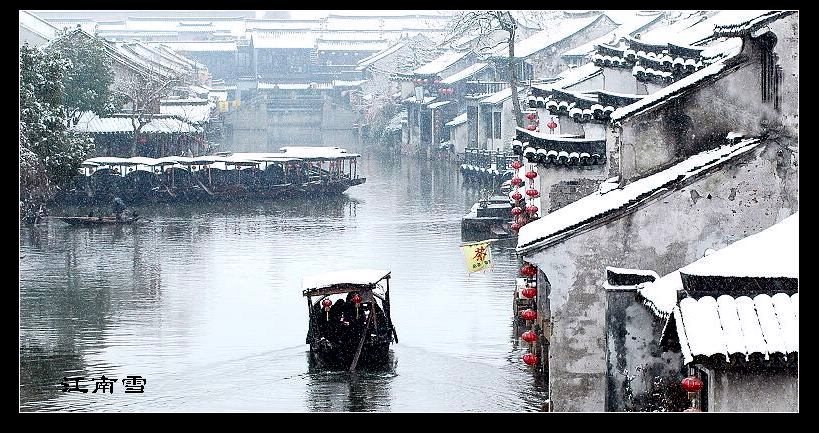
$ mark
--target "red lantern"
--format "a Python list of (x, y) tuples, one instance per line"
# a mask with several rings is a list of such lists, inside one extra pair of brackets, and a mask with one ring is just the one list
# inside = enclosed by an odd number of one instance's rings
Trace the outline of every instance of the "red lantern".
[(533, 170), (529, 171), (524, 175), (531, 180), (537, 177), (537, 172), (536, 172)]
[(553, 130), (558, 126), (554, 119), (554, 117), (552, 117), (548, 124), (547, 122), (547, 127), (551, 130)]
[(519, 207), (514, 207), (511, 209), (511, 213), (516, 216), (521, 214), (523, 211), (524, 210)]
[(536, 128), (536, 126), (531, 124), (527, 126), (526, 129), (530, 131), (534, 131)]
[(524, 225), (528, 222), (524, 215), (521, 215), (517, 217), (516, 221), (521, 227)]
[(681, 383), (684, 390), (688, 392), (696, 392), (700, 391), (703, 387), (703, 383), (698, 377), (694, 376), (690, 376), (683, 379)]
[(531, 309), (525, 309), (527, 310), (523, 310), (520, 314), (520, 317), (524, 320), (535, 320), (537, 316), (537, 312)]
[(539, 209), (538, 207), (532, 204), (528, 205), (525, 209), (530, 215), (533, 215), (537, 213)]
[(515, 201), (519, 201), (522, 199), (522, 195), (517, 191), (515, 191), (511, 196)]
[(538, 357), (535, 355), (531, 353), (526, 353), (528, 354), (523, 355), (522, 359), (527, 365), (532, 366), (536, 365), (538, 362)]
[(530, 330), (528, 330), (521, 335), (521, 338), (528, 343), (532, 343), (538, 339), (537, 335), (534, 331)]
[(525, 265), (521, 267), (520, 272), (523, 276), (528, 277), (534, 277), (537, 273), (537, 268), (534, 266), (528, 263), (525, 264)]
[(325, 298), (322, 302), (321, 305), (326, 309), (331, 307), (332, 306), (332, 302), (329, 298)]
[(530, 113), (526, 115), (528, 120), (533, 120), (537, 118), (537, 114), (533, 113)]
[(515, 177), (511, 179), (510, 183), (514, 186), (519, 186), (523, 184), (523, 180), (522, 179), (518, 177)]
[(521, 225), (516, 222), (510, 225), (510, 229), (511, 229), (516, 232), (521, 228)]
[(362, 301), (362, 297), (357, 293), (356, 293), (352, 296), (351, 300), (356, 304), (360, 304)]
[(535, 198), (539, 196), (539, 191), (536, 189), (531, 188), (526, 190), (526, 195), (532, 198)]
[(520, 169), (523, 165), (521, 161), (517, 160), (516, 160), (512, 162), (510, 166), (514, 169), (516, 170)]
[(537, 289), (533, 287), (527, 287), (521, 290), (521, 295), (529, 299), (534, 298), (537, 294)]

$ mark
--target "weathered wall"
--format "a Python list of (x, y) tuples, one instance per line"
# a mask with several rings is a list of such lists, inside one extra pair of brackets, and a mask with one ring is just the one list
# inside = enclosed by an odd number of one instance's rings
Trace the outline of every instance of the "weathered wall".
[(638, 178), (659, 167), (664, 166), (684, 157), (721, 144), (729, 131), (735, 131), (751, 136), (761, 134), (760, 119), (775, 116), (771, 105), (761, 103), (760, 72), (758, 61), (745, 64), (738, 70), (711, 84), (695, 90), (690, 94), (671, 101), (645, 115), (635, 116), (624, 121), (621, 137), (622, 145), (622, 163), (623, 174), (626, 179)]
[(467, 123), (465, 122), (458, 125), (450, 128), (450, 136), (453, 141), (454, 147), (454, 151), (457, 153), (463, 153), (465, 149), (468, 142), (467, 135)]
[(799, 88), (799, 12), (773, 23), (768, 27), (778, 36), (778, 44), (773, 48), (778, 57), (778, 61), (783, 69), (783, 80), (781, 88), (781, 107), (784, 122), (798, 132)]
[(549, 378), (550, 396), (555, 411), (605, 411), (606, 373), (606, 296), (604, 288), (606, 266), (655, 270), (660, 275), (665, 275), (702, 257), (706, 248), (718, 249), (771, 226), (798, 210), (797, 172), (788, 155), (781, 155), (779, 145), (773, 143), (764, 145), (712, 174), (620, 218), (532, 254), (527, 254), (525, 259), (537, 265), (551, 283), (550, 306), (553, 326), (549, 358)]
[[(581, 178), (572, 180), (566, 180), (566, 178), (553, 184), (550, 189), (549, 196), (549, 212), (553, 212), (556, 210), (595, 192), (598, 190), (600, 183), (604, 180), (601, 175), (598, 179)], [(599, 172), (603, 170), (602, 169), (594, 171)]]
[(728, 371), (714, 371), (711, 380), (709, 407), (708, 411), (719, 412), (798, 412), (799, 391), (798, 376), (797, 371), (785, 370), (762, 370), (749, 374), (748, 372), (727, 370)]
[(637, 80), (632, 74), (632, 68), (604, 67), (602, 75), (601, 84), (597, 89), (605, 90), (617, 93), (644, 95), (649, 94), (646, 84)]
[(615, 286), (607, 288), (606, 335), (607, 359), (607, 386), (605, 411), (613, 412), (650, 410), (648, 401), (655, 390), (655, 378), (663, 378), (673, 383), (679, 383), (683, 376), (680, 371), (684, 361), (680, 353), (664, 351), (659, 345), (659, 339), (666, 322), (655, 315), (643, 305), (634, 286)]

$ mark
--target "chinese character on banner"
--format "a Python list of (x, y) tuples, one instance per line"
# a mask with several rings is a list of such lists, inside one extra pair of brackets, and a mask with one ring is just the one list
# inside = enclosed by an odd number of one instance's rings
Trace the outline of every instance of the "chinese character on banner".
[(465, 256), (468, 272), (477, 272), (486, 269), (491, 263), (491, 257), (490, 240), (469, 244), (462, 246), (462, 250)]
[[(78, 391), (86, 394), (89, 390), (82, 388), (80, 388), (79, 381), (86, 379), (83, 377), (72, 377), (70, 378), (64, 377), (61, 384), (64, 388), (61, 390), (64, 392)], [(74, 383), (73, 387), (70, 387), (68, 381), (73, 381)], [(83, 387), (86, 385), (82, 385)]]

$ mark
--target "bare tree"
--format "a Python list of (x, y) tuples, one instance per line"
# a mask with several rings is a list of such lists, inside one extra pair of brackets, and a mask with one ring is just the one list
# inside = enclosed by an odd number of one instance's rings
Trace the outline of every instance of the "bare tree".
[(142, 75), (137, 73), (128, 76), (117, 85), (114, 92), (122, 100), (123, 104), (130, 104), (129, 115), (134, 131), (130, 152), (131, 156), (136, 156), (136, 148), (140, 134), (145, 125), (149, 124), (155, 115), (159, 114), (160, 100), (169, 94), (174, 86), (183, 82), (183, 78), (179, 76), (167, 76), (154, 73)]
[[(470, 38), (480, 47), (480, 51), (491, 52), (491, 50), (506, 43), (508, 47), (508, 56), (507, 61), (509, 86), (512, 93), (514, 117), (518, 127), (523, 127), (523, 116), (517, 96), (518, 81), (517, 76), (517, 69), (518, 63), (514, 53), (516, 36), (518, 29), (518, 21), (513, 15), (511, 11), (496, 11), (467, 11), (459, 13), (454, 20), (452, 27), (447, 38), (448, 41), (455, 41)], [(506, 37), (502, 40), (497, 42), (493, 41), (498, 31), (504, 32)]]

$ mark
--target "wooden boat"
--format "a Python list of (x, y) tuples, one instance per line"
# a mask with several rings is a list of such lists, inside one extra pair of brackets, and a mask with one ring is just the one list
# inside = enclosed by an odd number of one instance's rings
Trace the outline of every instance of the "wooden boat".
[(121, 219), (111, 216), (64, 216), (60, 217), (53, 217), (72, 225), (81, 225), (85, 226), (113, 224), (132, 224), (137, 221), (141, 217), (124, 217)]
[(303, 293), (308, 302), (309, 324), (306, 343), (310, 345), (310, 360), (325, 368), (344, 368), (353, 371), (359, 365), (384, 365), (389, 360), (389, 346), (393, 341), (398, 342), (397, 334), (390, 315), (389, 287), (390, 271), (369, 269), (354, 269), (321, 274), (303, 278)]

